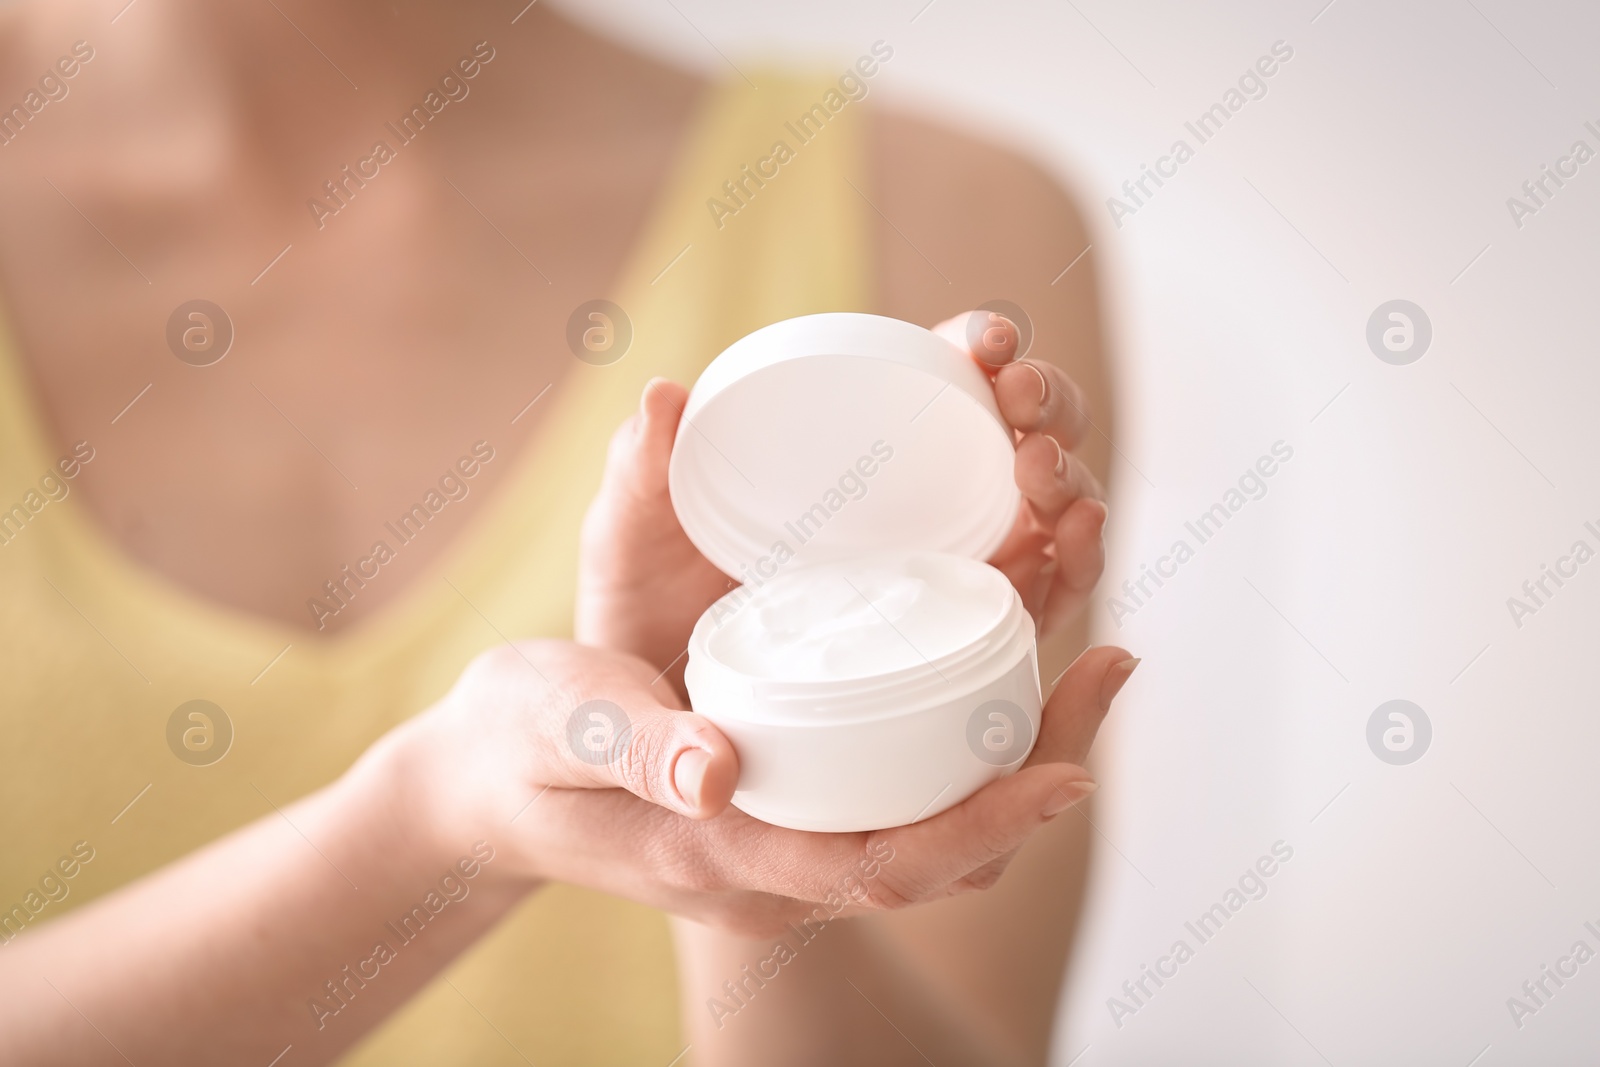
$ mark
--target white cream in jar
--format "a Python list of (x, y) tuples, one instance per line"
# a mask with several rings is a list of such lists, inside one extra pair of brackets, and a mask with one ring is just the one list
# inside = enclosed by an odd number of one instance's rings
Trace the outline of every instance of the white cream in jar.
[(880, 553), (860, 560), (822, 564), (782, 574), (759, 588), (712, 631), (706, 651), (724, 665), (753, 677), (778, 681), (836, 681), (898, 671), (940, 660), (971, 645), (996, 625), (1009, 606), (1011, 588), (999, 571), (956, 557), (931, 554)]
[(770, 823), (810, 831), (860, 831), (900, 825), (932, 816), (1021, 765), (1038, 733), (1040, 705), (1033, 623), (1006, 577), (984, 562), (1009, 532), (1020, 498), (1012, 478), (1013, 434), (1000, 417), (989, 381), (966, 353), (922, 327), (876, 316), (838, 313), (790, 319), (750, 334), (717, 357), (695, 385), (679, 429), (668, 474), (674, 507), (691, 541), (724, 572), (745, 581), (702, 615), (690, 640), (685, 678), (693, 707), (727, 734), (741, 758), (734, 805)]

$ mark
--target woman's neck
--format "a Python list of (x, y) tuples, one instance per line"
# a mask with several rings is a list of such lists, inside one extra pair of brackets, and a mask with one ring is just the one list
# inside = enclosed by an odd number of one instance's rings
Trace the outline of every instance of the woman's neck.
[(483, 121), (514, 111), (522, 143), (564, 144), (585, 128), (598, 102), (586, 85), (616, 90), (618, 80), (649, 79), (651, 67), (536, 4), (518, 14), (502, 5), (345, 0), (327, 5), (291, 0), (220, 4), (199, 0), (112, 0), (68, 4), (37, 0), (0, 15), (0, 68), (34, 78), (82, 39), (95, 54), (68, 87), (70, 95), (27, 129), (30, 156), (46, 142), (82, 160), (83, 181), (128, 193), (165, 191), (178, 194), (223, 175), (255, 184), (303, 186), (306, 163), (318, 170), (367, 148), (388, 122), (397, 122), (482, 42), (496, 55), (492, 92), (474, 92), (470, 108)]

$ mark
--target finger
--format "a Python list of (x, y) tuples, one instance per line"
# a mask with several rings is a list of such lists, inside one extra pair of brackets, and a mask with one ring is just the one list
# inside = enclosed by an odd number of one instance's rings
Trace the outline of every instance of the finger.
[(667, 473), (673, 443), (688, 393), (682, 385), (665, 378), (654, 378), (645, 386), (638, 411), (623, 422), (612, 438), (608, 451), (605, 479), (608, 489), (621, 491), (634, 500), (657, 506), (663, 503), (669, 504)]
[(1076, 447), (1089, 427), (1082, 390), (1063, 369), (1041, 360), (1022, 360), (1003, 367), (995, 377), (995, 394), (1003, 417), (1015, 430), (1049, 434), (1069, 450)]
[(1016, 851), (1032, 834), (1067, 807), (1092, 792), (1096, 785), (1083, 767), (1047, 764), (1027, 768), (990, 784), (948, 811), (913, 825), (875, 833), (870, 837), (890, 844), (894, 858), (884, 863), (878, 877), (868, 884), (868, 905), (895, 907), (949, 895), (972, 873)]
[[(651, 696), (630, 701), (625, 708), (611, 701), (611, 708), (598, 708), (594, 700), (575, 706), (576, 718), (567, 730), (569, 783), (602, 787), (621, 787), (645, 800), (697, 819), (711, 818), (728, 807), (738, 778), (738, 759), (730, 743), (709, 721), (692, 713), (665, 708)], [(622, 707), (623, 723), (619, 728), (613, 712)]]
[(1035, 510), (1025, 499), (1020, 505), (1017, 519), (1005, 541), (988, 562), (1004, 574), (1022, 598), (1026, 610), (1037, 620), (1046, 604), (1055, 562), (1051, 555), (1053, 539), (1051, 528), (1039, 519)]
[[(1047, 628), (1051, 628), (1091, 591), (1104, 565), (1102, 536), (1106, 513), (1102, 500), (1103, 490), (1086, 465), (1048, 436), (1033, 433), (1020, 442), (1014, 462), (1014, 477), (1025, 496), (1018, 518), (1006, 540), (988, 561), (1003, 572), (1022, 596), (1026, 607)], [(1042, 615), (1053, 598), (1059, 603), (1055, 615), (1047, 619)]]
[(1000, 368), (1012, 362), (1016, 357), (1021, 332), (1012, 321), (993, 311), (973, 310), (951, 318), (934, 327), (934, 331), (971, 356), (986, 373), (992, 375)]
[[(559, 655), (543, 655), (537, 642), (493, 654), (492, 677), (466, 688), (478, 698), (515, 700), (532, 727), (536, 780), (549, 785), (579, 788), (621, 788), (662, 807), (698, 819), (711, 818), (729, 805), (738, 776), (738, 758), (731, 744), (707, 718), (663, 705), (651, 688), (657, 671), (641, 659), (562, 645)], [(525, 656), (549, 685), (530, 694), (524, 672), (518, 672), (509, 655)]]
[(1125, 650), (1113, 645), (1086, 649), (1066, 671), (1042, 710), (1040, 736), (1025, 766), (1063, 764), (1070, 765), (1081, 764), (1086, 758), (1100, 726), (1114, 699), (1140, 662)]
[(1082, 390), (1064, 370), (1045, 361), (1017, 359), (1021, 330), (1006, 317), (995, 312), (976, 310), (948, 319), (936, 326), (934, 331), (970, 355), (995, 381), (997, 402), (1007, 423), (1019, 431), (1049, 433), (1069, 449), (1076, 446), (1088, 425)]
[(1050, 526), (1075, 501), (1081, 498), (1104, 499), (1104, 492), (1097, 479), (1082, 459), (1068, 451), (1052, 437), (1038, 433), (1030, 433), (1019, 442), (1014, 460), (1014, 478), (1024, 498), (1037, 509), (1041, 518)]
[(1051, 632), (1076, 614), (1087, 601), (1103, 574), (1105, 562), (1104, 528), (1108, 512), (1104, 503), (1095, 499), (1080, 499), (1072, 504), (1057, 521), (1055, 532), (1055, 551), (1051, 566), (1043, 569), (1031, 592), (1037, 599), (1039, 607), (1033, 611), (1042, 632)]

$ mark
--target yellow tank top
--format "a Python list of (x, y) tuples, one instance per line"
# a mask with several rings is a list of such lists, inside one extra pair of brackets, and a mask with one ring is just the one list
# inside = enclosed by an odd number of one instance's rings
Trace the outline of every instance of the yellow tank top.
[[(690, 383), (713, 354), (754, 328), (789, 316), (829, 310), (864, 310), (870, 274), (864, 224), (858, 103), (847, 103), (816, 133), (815, 110), (830, 86), (769, 75), (707, 93), (639, 245), (610, 299), (625, 309), (635, 329), (631, 349), (613, 366), (576, 365), (541, 403), (543, 422), (479, 519), (396, 602), (329, 640), (209, 603), (128, 559), (73, 496), (40, 482), (73, 447), (44, 437), (25, 376), (0, 329), (0, 514), (19, 504), (25, 513), (0, 526), (0, 840), (0, 911), (44, 901), (32, 921), (45, 921), (129, 882), (334, 779), (380, 734), (439, 699), (472, 656), (500, 640), (488, 623), (514, 638), (570, 634), (579, 521), (598, 484), (608, 439), (654, 374)], [(682, 1051), (670, 935), (661, 913), (586, 890), (554, 885), (533, 896), (386, 1023), (345, 1058), (344, 1064), (667, 1064)], [(234, 729), (231, 750), (208, 767), (184, 763), (168, 746), (169, 719), (178, 706), (200, 698), (223, 708)], [(81, 840), (94, 850), (58, 902), (36, 893), (42, 877)], [(116, 448), (117, 426), (108, 424), (87, 446), (107, 453)], [(804, 143), (791, 120), (811, 114)]]

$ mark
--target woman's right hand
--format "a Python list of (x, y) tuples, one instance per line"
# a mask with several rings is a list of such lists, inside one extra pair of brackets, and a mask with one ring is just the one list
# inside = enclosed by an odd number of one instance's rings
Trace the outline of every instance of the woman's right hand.
[(577, 883), (747, 936), (761, 936), (845, 898), (854, 912), (896, 908), (992, 885), (1021, 844), (1044, 823), (1095, 788), (1081, 762), (1112, 698), (1126, 679), (1127, 652), (1114, 648), (1090, 649), (1072, 666), (1045, 708), (1039, 741), (1026, 767), (942, 814), (911, 826), (865, 833), (819, 834), (773, 827), (728, 806), (739, 773), (736, 752), (710, 722), (676, 706), (674, 693), (642, 659), (564, 642), (534, 641), (500, 647), (477, 657), (441, 704), (396, 730), (372, 755), (398, 762), (404, 820), (442, 852), (482, 838), (497, 849), (491, 877)]
[[(299, 1061), (330, 1063), (412, 996), (542, 881), (559, 880), (592, 887), (741, 935), (767, 935), (803, 918), (898, 907), (992, 884), (1022, 841), (1093, 786), (1078, 765), (1129, 665), (1119, 649), (1094, 649), (1080, 657), (1050, 701), (1030, 765), (922, 824), (874, 833), (811, 834), (771, 827), (728, 807), (739, 769), (733, 749), (709, 722), (657, 698), (673, 692), (642, 659), (550, 640), (506, 646), (478, 657), (439, 704), (388, 733), (339, 780), (11, 942), (0, 955), (0, 1062), (266, 1062), (289, 1043)], [(613, 701), (625, 728), (606, 737), (606, 704)], [(413, 949), (395, 918), (403, 928), (431, 930)]]

